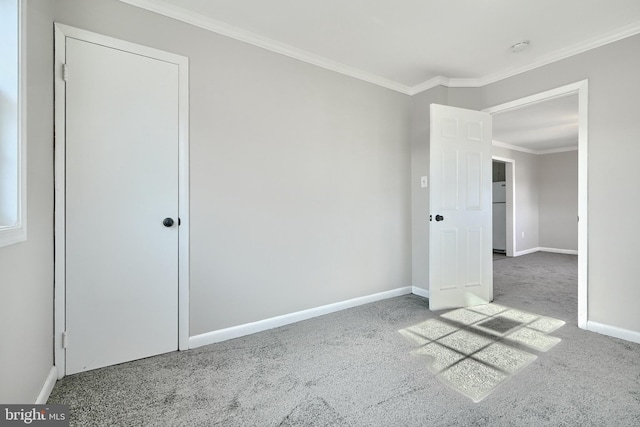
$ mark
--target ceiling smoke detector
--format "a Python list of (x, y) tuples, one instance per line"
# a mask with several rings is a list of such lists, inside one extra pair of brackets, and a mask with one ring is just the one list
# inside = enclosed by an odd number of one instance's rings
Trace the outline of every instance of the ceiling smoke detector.
[(529, 40), (526, 40), (513, 44), (510, 48), (513, 53), (516, 53), (521, 52), (529, 47), (530, 43), (530, 41)]

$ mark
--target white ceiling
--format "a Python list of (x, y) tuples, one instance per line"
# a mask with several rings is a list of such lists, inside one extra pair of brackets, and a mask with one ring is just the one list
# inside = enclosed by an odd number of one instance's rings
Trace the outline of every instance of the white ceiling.
[[(121, 0), (157, 11), (166, 12), (225, 34), (358, 77), (407, 93), (414, 93), (423, 86), (432, 84), (441, 76), (447, 79), (464, 79), (454, 82), (459, 86), (476, 86), (609, 42), (640, 32), (640, 0), (635, 0)], [(531, 40), (530, 48), (521, 53), (512, 53), (508, 47), (521, 40)]]
[[(633, 35), (640, 33), (640, 0), (120, 0), (263, 48), (411, 95), (440, 84), (452, 87), (477, 87)], [(541, 153), (577, 147), (577, 100), (574, 95), (524, 107), (494, 116), (494, 140), (535, 153)], [(530, 41), (530, 48), (520, 53), (512, 53), (509, 46), (524, 40)]]
[(499, 143), (517, 147), (523, 151), (539, 154), (574, 149), (578, 148), (578, 95), (574, 94), (523, 106), (519, 108), (495, 114), (493, 118), (493, 140)]

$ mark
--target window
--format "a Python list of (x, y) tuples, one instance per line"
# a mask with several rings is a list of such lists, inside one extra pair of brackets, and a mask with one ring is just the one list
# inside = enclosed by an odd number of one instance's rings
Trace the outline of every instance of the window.
[(24, 69), (22, 62), (22, 24), (20, 0), (0, 0), (0, 69), (0, 247), (26, 240), (26, 153), (24, 123)]

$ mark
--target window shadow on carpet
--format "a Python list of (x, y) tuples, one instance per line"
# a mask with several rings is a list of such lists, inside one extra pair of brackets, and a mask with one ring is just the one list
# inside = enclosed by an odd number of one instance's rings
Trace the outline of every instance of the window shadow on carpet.
[(456, 309), (399, 331), (403, 336), (419, 346), (411, 353), (428, 359), (427, 369), (445, 384), (477, 403), (486, 397), (502, 383), (535, 360), (539, 353), (547, 352), (562, 340), (549, 334), (564, 325), (564, 321), (518, 310), (497, 304), (491, 303), (466, 308)]

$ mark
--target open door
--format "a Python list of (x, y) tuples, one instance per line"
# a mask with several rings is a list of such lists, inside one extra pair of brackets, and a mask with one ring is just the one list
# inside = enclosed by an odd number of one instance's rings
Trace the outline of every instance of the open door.
[(433, 104), (430, 110), (430, 210), (429, 309), (435, 310), (476, 305), (489, 303), (493, 298), (492, 241), (492, 191), (491, 174), (492, 119), (489, 113)]

